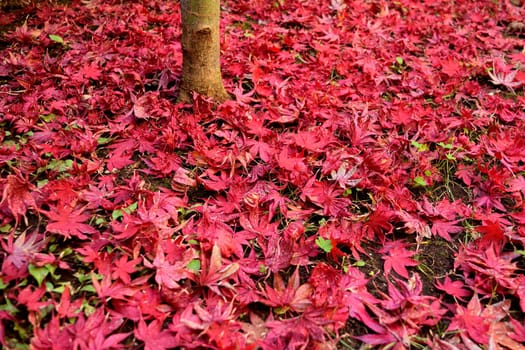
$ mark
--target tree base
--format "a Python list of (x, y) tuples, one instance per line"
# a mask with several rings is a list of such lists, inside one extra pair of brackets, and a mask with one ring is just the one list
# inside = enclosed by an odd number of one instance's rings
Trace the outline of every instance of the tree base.
[(207, 89), (204, 91), (185, 89), (181, 88), (177, 101), (179, 103), (190, 103), (193, 101), (192, 94), (194, 92), (196, 92), (210, 98), (217, 103), (221, 103), (231, 99), (231, 95), (221, 86), (220, 88), (212, 89)]

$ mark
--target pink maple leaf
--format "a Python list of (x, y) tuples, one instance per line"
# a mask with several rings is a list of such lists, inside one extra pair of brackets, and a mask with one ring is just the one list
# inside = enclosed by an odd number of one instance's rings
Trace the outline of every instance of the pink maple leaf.
[(26, 237), (26, 232), (24, 231), (15, 240), (12, 232), (7, 238), (7, 242), (1, 241), (0, 243), (2, 247), (7, 255), (3, 261), (1, 270), (4, 275), (4, 283), (10, 278), (24, 278), (27, 274), (27, 267), (30, 262), (32, 262), (38, 258), (48, 257), (39, 253), (46, 243), (46, 240), (36, 232)]
[(437, 281), (435, 284), (437, 288), (454, 297), (462, 301), (465, 300), (462, 298), (469, 296), (470, 292), (463, 288), (465, 284), (460, 281), (452, 281), (449, 276), (446, 276), (443, 282)]
[(455, 314), (447, 330), (448, 331), (460, 331), (464, 342), (468, 342), (469, 338), (474, 341), (481, 344), (488, 344), (493, 335), (493, 327), (503, 318), (508, 314), (509, 301), (505, 301), (487, 306), (482, 305), (477, 295), (474, 295), (471, 299), (466, 308), (457, 304)]
[(493, 64), (493, 69), (486, 71), (491, 79), (491, 82), (495, 85), (501, 85), (507, 88), (512, 92), (515, 93), (514, 89), (519, 87), (524, 83), (521, 81), (515, 81), (515, 78), (519, 70), (513, 70), (507, 73), (505, 72), (497, 72), (495, 67)]
[(195, 252), (191, 249), (181, 250), (184, 248), (177, 246), (172, 247), (173, 251), (171, 255), (178, 258), (175, 260), (170, 258), (170, 254), (166, 254), (163, 246), (158, 244), (156, 255), (152, 263), (146, 260), (144, 261), (144, 265), (149, 268), (155, 268), (156, 270), (155, 280), (159, 285), (170, 289), (174, 289), (179, 287), (178, 281), (182, 279), (190, 277), (190, 272), (187, 267), (187, 266), (191, 260), (197, 257)]

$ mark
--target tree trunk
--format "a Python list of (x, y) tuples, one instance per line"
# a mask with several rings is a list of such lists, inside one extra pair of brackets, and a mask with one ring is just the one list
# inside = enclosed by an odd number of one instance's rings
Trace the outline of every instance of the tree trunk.
[(181, 0), (182, 30), (183, 70), (182, 80), (179, 98), (180, 102), (187, 102), (191, 101), (191, 93), (196, 92), (212, 98), (215, 102), (222, 102), (230, 98), (223, 85), (222, 76), (220, 66), (220, 32), (219, 28), (220, 12), (220, 0)]

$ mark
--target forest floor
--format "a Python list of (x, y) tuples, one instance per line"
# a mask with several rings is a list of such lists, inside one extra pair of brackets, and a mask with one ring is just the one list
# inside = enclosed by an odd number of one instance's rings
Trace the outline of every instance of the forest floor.
[(180, 13), (178, 1), (72, 1), (53, 3), (45, 1), (0, 12), (0, 342), (5, 349), (372, 349), (525, 349), (525, 206), (525, 5), (523, 1), (372, 1), (262, 0), (222, 1), (222, 65), (224, 81), (233, 98), (219, 106), (196, 94), (192, 104), (177, 103), (182, 61)]

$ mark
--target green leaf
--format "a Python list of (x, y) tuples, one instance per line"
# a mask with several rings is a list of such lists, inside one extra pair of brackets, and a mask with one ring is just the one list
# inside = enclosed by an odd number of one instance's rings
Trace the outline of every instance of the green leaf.
[(194, 259), (190, 261), (187, 266), (188, 269), (195, 272), (199, 271), (201, 268), (201, 264), (199, 259)]
[(11, 302), (9, 298), (5, 298), (6, 303), (1, 305), (0, 306), (0, 311), (7, 311), (9, 314), (14, 315), (19, 311)]
[(96, 311), (96, 309), (95, 307), (91, 305), (86, 301), (86, 302), (82, 304), (82, 309), (84, 310), (84, 314), (87, 316), (91, 315), (92, 314)]
[(57, 35), (51, 34), (50, 33), (49, 37), (51, 40), (57, 43), (64, 45), (65, 43), (62, 37)]
[(79, 290), (82, 291), (96, 293), (96, 291), (92, 284), (84, 286)]
[(46, 281), (45, 284), (47, 293), (48, 292), (52, 292), (55, 287), (52, 282)]
[(89, 281), (91, 280), (91, 276), (82, 271), (78, 271), (73, 274), (73, 276), (77, 278), (78, 281), (82, 284), (87, 281)]
[(454, 146), (450, 143), (448, 143), (446, 144), (442, 142), (438, 142), (438, 145), (443, 148), (446, 149), (453, 149)]
[(6, 284), (4, 283), (2, 278), (0, 276), (0, 291), (6, 289), (8, 285), (9, 284)]
[(428, 184), (424, 178), (420, 176), (419, 176), (415, 178), (414, 179), (414, 183), (419, 186), (425, 187), (429, 185)]
[(56, 120), (56, 115), (52, 113), (45, 115), (40, 115), (40, 119), (45, 122), (47, 123), (54, 120), (55, 118)]
[(329, 239), (324, 239), (324, 238), (319, 236), (319, 237), (316, 238), (315, 243), (319, 246), (317, 247), (321, 248), (324, 252), (329, 253), (332, 251), (333, 247), (332, 241)]
[(364, 267), (366, 264), (366, 262), (361, 260), (357, 260), (359, 261), (356, 261), (353, 265), (357, 267)]
[(64, 172), (70, 169), (71, 168), (73, 164), (73, 160), (69, 159), (63, 160), (51, 159), (45, 168), (41, 168), (37, 169), (37, 174), (38, 174), (46, 170), (52, 170), (58, 172)]
[(136, 210), (138, 206), (138, 202), (135, 202), (133, 203), (127, 207), (123, 209), (127, 214), (130, 214)]
[(268, 271), (268, 269), (266, 265), (262, 264), (260, 264), (259, 267), (259, 269), (258, 269), (261, 274), (266, 274)]
[(404, 63), (404, 62), (403, 58), (398, 56), (397, 58), (396, 56), (396, 61), (398, 65), (403, 65)]
[(123, 212), (121, 210), (117, 209), (116, 209), (114, 210), (113, 210), (112, 214), (112, 218), (113, 220), (117, 220), (119, 218), (123, 216)]
[(101, 137), (100, 136), (97, 140), (98, 145), (104, 145), (109, 143), (113, 140), (111, 138)]
[(5, 224), (7, 225), (0, 226), (0, 232), (2, 233), (6, 233), (10, 231), (12, 227), (10, 224)]
[(112, 218), (113, 220), (117, 220), (118, 218), (122, 217), (124, 212), (128, 214), (130, 214), (136, 210), (138, 206), (138, 202), (134, 202), (128, 206), (120, 209), (115, 209), (112, 213)]
[(56, 265), (46, 264), (45, 267), (49, 272), (53, 278), (55, 280), (59, 279), (61, 276), (55, 273), (57, 268), (57, 266)]
[(49, 181), (48, 179), (43, 179), (38, 181), (37, 182), (37, 187), (40, 188), (46, 185)]
[(278, 315), (282, 315), (286, 313), (290, 308), (288, 306), (284, 306), (282, 307), (278, 307), (273, 309), (276, 314)]
[(37, 267), (32, 264), (29, 264), (28, 269), (29, 272), (32, 277), (38, 282), (38, 286), (41, 286), (42, 282), (46, 278), (50, 271), (45, 267)]
[[(13, 326), (13, 331), (17, 333), (19, 339), (28, 339), (32, 336), (30, 334), (32, 333), (30, 329), (25, 325), (20, 322), (15, 322)], [(12, 349), (19, 350), (29, 350), (30, 348), (27, 344), (23, 344), (21, 341), (19, 344), (18, 340), (15, 340), (15, 343)]]
[(64, 292), (66, 283), (62, 283), (58, 286), (53, 288), (51, 291), (56, 293), (60, 293), (60, 294)]
[(95, 220), (95, 225), (102, 225), (107, 223), (105, 219), (106, 218), (101, 217), (97, 217)]
[(411, 145), (416, 148), (420, 152), (428, 151), (429, 149), (428, 145), (424, 144), (422, 144), (414, 140), (412, 142), (411, 140)]

